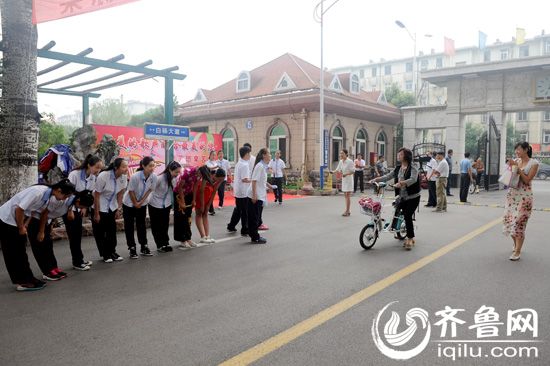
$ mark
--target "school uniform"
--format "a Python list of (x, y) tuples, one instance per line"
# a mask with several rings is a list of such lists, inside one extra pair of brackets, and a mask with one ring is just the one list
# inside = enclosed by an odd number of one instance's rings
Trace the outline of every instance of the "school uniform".
[(158, 177), (153, 173), (149, 177), (145, 177), (143, 171), (139, 171), (132, 175), (129, 181), (128, 186), (123, 199), (123, 208), (124, 228), (128, 249), (136, 248), (136, 244), (134, 234), (134, 227), (137, 226), (137, 231), (138, 241), (142, 248), (147, 246), (147, 240), (146, 217), (148, 200), (142, 204), (140, 208), (135, 208), (129, 193), (133, 192), (137, 201), (141, 201), (148, 191), (152, 191), (156, 186)]
[(126, 174), (116, 178), (114, 170), (102, 171), (97, 178), (94, 192), (100, 193), (99, 199), (100, 205), (99, 211), (100, 221), (96, 226), (96, 230), (94, 230), (94, 235), (100, 255), (106, 260), (111, 259), (116, 252), (117, 239), (116, 234), (117, 228), (115, 215), (118, 208), (118, 202), (117, 197), (118, 193), (126, 188), (128, 183)]
[(172, 197), (173, 187), (177, 180), (170, 178), (170, 185), (164, 174), (158, 177), (158, 178), (150, 197), (148, 207), (152, 233), (157, 247), (159, 249), (164, 246), (168, 246), (170, 239), (168, 233), (169, 228), (170, 212), (172, 205)]
[(231, 219), (227, 227), (228, 231), (236, 231), (236, 226), (240, 221), (242, 226), (241, 231), (241, 235), (248, 235), (248, 222), (247, 211), (248, 207), (247, 198), (249, 183), (243, 183), (241, 179), (250, 178), (250, 162), (245, 160), (240, 159), (236, 165), (234, 170), (233, 191), (236, 201), (236, 205), (233, 211)]
[[(79, 267), (85, 262), (81, 247), (82, 235), (82, 226), (83, 218), (80, 211), (76, 208), (73, 208), (74, 214), (74, 219), (68, 221), (67, 214), (63, 215), (63, 219), (69, 241), (73, 267)], [(76, 192), (81, 192), (85, 190), (94, 191), (97, 176), (91, 174), (87, 177), (85, 168), (79, 170), (74, 170), (69, 174), (68, 178), (71, 183), (75, 185)], [(93, 223), (92, 226), (94, 228)]]
[(255, 181), (256, 195), (257, 200), (254, 204), (253, 199), (252, 183), (249, 185), (247, 193), (248, 217), (248, 230), (252, 241), (258, 241), (260, 237), (258, 230), (261, 224), (261, 218), (262, 208), (267, 199), (267, 191), (266, 187), (267, 183), (267, 167), (261, 162), (255, 165), (252, 175), (251, 181)]
[(51, 188), (43, 185), (36, 185), (28, 188), (18, 193), (0, 207), (0, 242), (7, 271), (13, 284), (20, 284), (31, 283), (35, 279), (30, 267), (26, 250), (26, 246), (27, 236), (20, 234), (15, 218), (15, 211), (17, 207), (30, 212), (44, 208), (47, 205), (52, 192)]
[(274, 192), (275, 196), (275, 202), (282, 203), (283, 194), (284, 174), (284, 170), (286, 166), (285, 162), (281, 159), (272, 159), (268, 166), (273, 172), (273, 184), (277, 186)]
[(224, 202), (225, 190), (228, 178), (230, 171), (230, 164), (228, 160), (224, 159), (220, 160), (218, 160), (218, 164), (221, 169), (223, 169), (226, 175), (224, 181), (222, 181), (218, 188), (218, 198), (219, 200), (218, 207), (223, 207)]

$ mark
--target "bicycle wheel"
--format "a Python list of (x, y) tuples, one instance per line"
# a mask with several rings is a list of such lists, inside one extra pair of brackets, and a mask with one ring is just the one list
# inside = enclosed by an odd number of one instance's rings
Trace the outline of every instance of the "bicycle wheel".
[(396, 235), (397, 239), (402, 240), (404, 240), (406, 237), (407, 233), (405, 221), (403, 217), (400, 218), (401, 224), (397, 231), (396, 230)]
[(475, 182), (474, 184), (471, 184), (469, 188), (469, 193), (472, 194), (475, 192), (476, 188)]
[(375, 223), (370, 223), (363, 227), (361, 231), (360, 236), (360, 245), (366, 250), (371, 249), (374, 245), (375, 244), (378, 237), (378, 232), (375, 227)]

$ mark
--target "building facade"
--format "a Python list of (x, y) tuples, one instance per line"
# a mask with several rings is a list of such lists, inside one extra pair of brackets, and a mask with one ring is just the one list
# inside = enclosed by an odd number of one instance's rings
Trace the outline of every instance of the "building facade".
[[(320, 151), (320, 69), (291, 54), (286, 54), (251, 71), (243, 71), (234, 79), (212, 90), (199, 89), (194, 99), (180, 106), (177, 112), (179, 119), (193, 130), (222, 134), (224, 155), (232, 162), (238, 161), (238, 148), (247, 142), (252, 145), (254, 156), (261, 147), (268, 147), (272, 153), (280, 149), (283, 158), (292, 171), (318, 171), (321, 164)], [(335, 75), (325, 71), (325, 130), (328, 135), (328, 165), (331, 170), (336, 167), (340, 150), (346, 148), (353, 158), (359, 152), (365, 156), (384, 155), (393, 163), (395, 126), (401, 121), (401, 113), (397, 108), (386, 103), (383, 92), (366, 92), (361, 89), (358, 75), (352, 74)]]

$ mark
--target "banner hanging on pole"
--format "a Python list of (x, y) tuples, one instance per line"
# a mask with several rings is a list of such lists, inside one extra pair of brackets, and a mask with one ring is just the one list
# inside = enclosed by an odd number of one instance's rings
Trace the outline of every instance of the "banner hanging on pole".
[(105, 9), (137, 1), (139, 0), (33, 0), (33, 24), (37, 24), (91, 12)]

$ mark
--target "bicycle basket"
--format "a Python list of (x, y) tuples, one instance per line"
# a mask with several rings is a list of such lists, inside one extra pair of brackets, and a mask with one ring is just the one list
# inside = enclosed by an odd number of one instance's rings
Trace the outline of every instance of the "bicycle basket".
[(380, 213), (382, 208), (382, 204), (380, 201), (376, 201), (369, 197), (365, 197), (367, 198), (362, 198), (359, 202), (360, 209), (361, 213), (366, 215), (373, 216), (378, 216)]

